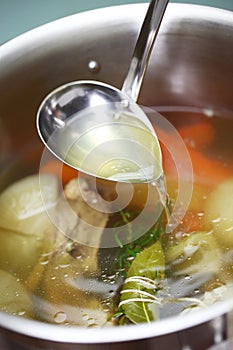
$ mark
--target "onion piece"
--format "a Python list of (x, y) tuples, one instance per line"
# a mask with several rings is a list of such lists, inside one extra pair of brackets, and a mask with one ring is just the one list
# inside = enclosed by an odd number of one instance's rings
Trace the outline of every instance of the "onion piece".
[(14, 183), (2, 192), (0, 196), (0, 227), (9, 230), (20, 232), (26, 234), (38, 234), (45, 231), (49, 224), (51, 225), (48, 215), (46, 211), (52, 208), (56, 205), (58, 194), (58, 181), (55, 175), (49, 174), (44, 174), (40, 175), (32, 175), (24, 178)]
[(0, 302), (0, 310), (1, 310), (14, 315), (24, 317), (31, 318), (33, 314), (33, 307), (31, 299), (24, 286), (20, 283), (18, 279), (10, 274), (10, 273), (0, 269), (0, 293), (1, 297)]
[(41, 239), (32, 235), (24, 234), (17, 232), (9, 231), (4, 229), (0, 229), (0, 268), (5, 270), (15, 275), (19, 278), (24, 280), (29, 274), (32, 269), (39, 259), (40, 255), (43, 251), (45, 243), (47, 246), (48, 239), (44, 240), (44, 235)]

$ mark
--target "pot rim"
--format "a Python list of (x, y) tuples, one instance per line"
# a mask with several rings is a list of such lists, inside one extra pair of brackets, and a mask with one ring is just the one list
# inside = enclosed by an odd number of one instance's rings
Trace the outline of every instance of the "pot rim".
[[(5, 329), (35, 338), (60, 342), (73, 343), (104, 343), (121, 342), (159, 336), (186, 329), (209, 321), (230, 311), (233, 307), (233, 298), (230, 298), (199, 311), (185, 315), (169, 317), (155, 322), (137, 325), (131, 325), (123, 327), (89, 328), (49, 324), (37, 321), (25, 319), (0, 312), (0, 326)], [(42, 44), (44, 40), (49, 41), (50, 37), (57, 36), (64, 31), (67, 31), (78, 26), (85, 26), (87, 19), (94, 28), (96, 18), (102, 18), (102, 26), (109, 21), (110, 13), (114, 12), (114, 17), (119, 23), (123, 20), (128, 18), (128, 14), (133, 12), (136, 19), (138, 13), (140, 17), (148, 6), (145, 2), (140, 4), (132, 4), (112, 6), (105, 8), (88, 11), (63, 18), (57, 20), (24, 33), (19, 36), (0, 46), (0, 53), (2, 58), (9, 58), (3, 63), (6, 67), (17, 59), (13, 54), (18, 51), (20, 56), (25, 55), (24, 47), (26, 51), (28, 47)], [(218, 25), (225, 24), (233, 27), (233, 12), (201, 5), (185, 4), (180, 4), (174, 3), (169, 5), (165, 16), (164, 21), (171, 20), (174, 15), (178, 18), (205, 20), (214, 22)]]
[[(50, 37), (57, 36), (64, 31), (68, 31), (73, 28), (85, 26), (88, 20), (90, 27), (96, 28), (96, 19), (101, 18), (101, 26), (103, 27), (105, 23), (109, 23), (110, 13), (114, 12), (114, 26), (117, 22), (122, 23), (122, 20), (129, 18), (129, 13), (133, 12), (135, 15), (135, 21), (137, 25), (137, 18), (143, 16), (147, 9), (147, 3), (138, 3), (136, 4), (128, 4), (111, 6), (87, 11), (67, 16), (42, 25), (23, 33), (16, 37), (0, 45), (1, 56), (12, 54), (11, 50), (19, 49), (22, 53), (23, 48), (31, 47), (31, 44), (39, 43), (50, 40)], [(160, 30), (160, 32), (163, 32), (163, 23), (169, 22), (175, 15), (178, 20), (184, 18), (187, 20), (192, 19), (213, 21), (220, 26), (223, 22), (229, 26), (233, 26), (233, 11), (203, 5), (179, 3), (169, 3), (166, 10)]]
[(233, 310), (233, 298), (229, 298), (222, 302), (218, 302), (199, 311), (194, 311), (189, 314), (170, 317), (155, 322), (119, 327), (87, 328), (76, 326), (70, 326), (50, 324), (33, 320), (25, 319), (10, 315), (0, 311), (0, 326), (3, 328), (29, 337), (58, 342), (69, 343), (78, 343), (82, 344), (86, 343), (91, 344), (121, 342), (138, 340), (165, 335), (197, 326), (210, 321)]

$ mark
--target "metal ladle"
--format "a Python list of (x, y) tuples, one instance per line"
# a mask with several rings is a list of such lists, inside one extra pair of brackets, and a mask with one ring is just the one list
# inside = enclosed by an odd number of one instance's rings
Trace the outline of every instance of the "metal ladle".
[(81, 171), (101, 178), (109, 178), (113, 180), (140, 182), (147, 182), (157, 179), (163, 173), (160, 146), (154, 130), (149, 120), (143, 111), (136, 103), (154, 43), (169, 0), (155, 0), (150, 2), (136, 45), (128, 73), (121, 90), (106, 84), (91, 80), (71, 82), (60, 87), (49, 94), (42, 103), (37, 114), (37, 127), (39, 135), (46, 146), (54, 155), (64, 162)]

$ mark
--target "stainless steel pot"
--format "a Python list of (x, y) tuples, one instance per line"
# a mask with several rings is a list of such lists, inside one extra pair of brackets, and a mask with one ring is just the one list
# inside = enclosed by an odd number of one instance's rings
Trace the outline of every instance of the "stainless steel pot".
[[(36, 170), (40, 162), (41, 145), (35, 129), (35, 117), (37, 108), (45, 95), (58, 86), (70, 81), (82, 79), (95, 79), (120, 87), (125, 76), (140, 26), (147, 7), (146, 3), (106, 8), (80, 14), (62, 19), (29, 32), (7, 43), (0, 47), (0, 145), (1, 149), (0, 164), (0, 189), (18, 177)], [(232, 97), (233, 85), (232, 75), (233, 71), (233, 13), (218, 9), (192, 5), (169, 4), (150, 63), (139, 101), (142, 105), (168, 105), (200, 107), (210, 110), (216, 109), (228, 114), (233, 110), (233, 101)], [(3, 349), (57, 349), (96, 350), (165, 349), (202, 350), (230, 336), (226, 329), (231, 330), (229, 319), (233, 304), (233, 298), (201, 312), (186, 316), (170, 318), (155, 323), (115, 328), (99, 329), (86, 329), (58, 326), (27, 320), (0, 313), (0, 321)], [(27, 152), (26, 162), (21, 162), (21, 154)]]

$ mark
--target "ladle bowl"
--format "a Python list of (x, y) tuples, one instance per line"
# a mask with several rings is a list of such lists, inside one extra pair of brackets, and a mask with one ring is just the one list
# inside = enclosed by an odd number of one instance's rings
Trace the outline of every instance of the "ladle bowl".
[(97, 81), (79, 81), (66, 84), (56, 89), (48, 95), (42, 103), (37, 114), (37, 129), (42, 140), (52, 153), (67, 164), (84, 172), (98, 177), (109, 178), (124, 181), (141, 181), (146, 182), (156, 180), (162, 174), (162, 158), (159, 143), (153, 127), (144, 112), (136, 103), (139, 94), (150, 56), (164, 14), (169, 0), (151, 0), (135, 48), (129, 69), (121, 90)]
[(142, 109), (123, 92), (109, 85), (93, 81), (79, 81), (62, 86), (51, 93), (42, 104), (38, 112), (37, 127), (46, 146), (51, 150), (53, 154), (66, 163), (89, 174), (104, 178), (108, 178), (112, 180), (149, 182), (160, 176), (162, 172), (162, 159), (160, 147), (154, 129)]

